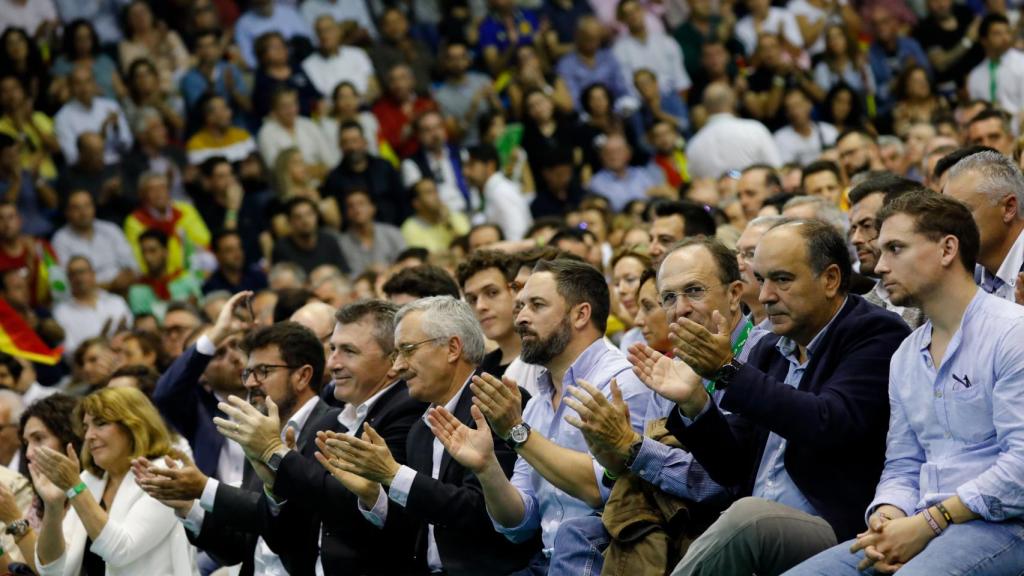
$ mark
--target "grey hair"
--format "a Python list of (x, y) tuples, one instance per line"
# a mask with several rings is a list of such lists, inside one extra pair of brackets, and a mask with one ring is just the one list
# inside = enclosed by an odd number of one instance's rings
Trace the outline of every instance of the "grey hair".
[(849, 228), (849, 222), (847, 217), (841, 211), (838, 207), (823, 198), (805, 195), (795, 197), (786, 202), (783, 208), (783, 211), (799, 206), (808, 205), (813, 205), (815, 209), (815, 217), (831, 225), (841, 234), (845, 237)]
[(895, 147), (902, 154), (905, 152), (905, 143), (899, 137), (891, 135), (883, 135), (878, 138), (877, 144), (879, 148), (890, 147)]
[(979, 177), (975, 190), (979, 193), (987, 196), (991, 203), (995, 204), (1008, 195), (1013, 195), (1017, 198), (1018, 218), (1024, 218), (1024, 175), (1019, 167), (1008, 157), (994, 151), (982, 151), (964, 158), (955, 164), (948, 172), (948, 181), (967, 173), (976, 173)]
[(397, 323), (396, 316), (399, 309), (397, 305), (387, 301), (372, 299), (364, 299), (345, 305), (335, 313), (335, 318), (338, 323), (343, 325), (356, 323), (366, 319), (371, 319), (374, 325), (373, 336), (384, 353), (389, 357), (394, 351), (394, 334)]
[(170, 182), (168, 177), (165, 173), (153, 171), (144, 171), (139, 177), (137, 183), (137, 190), (143, 190), (152, 180), (161, 180), (169, 184)]
[(307, 276), (305, 270), (296, 263), (288, 261), (275, 263), (272, 267), (269, 274), (269, 279), (272, 280), (284, 274), (292, 274), (300, 286), (306, 284)]
[(767, 216), (760, 216), (753, 219), (747, 223), (747, 228), (758, 227), (771, 228), (787, 219), (782, 216)]
[(422, 298), (404, 305), (398, 312), (395, 318), (396, 327), (411, 312), (422, 312), (421, 320), (421, 329), (428, 338), (442, 339), (458, 336), (463, 345), (463, 357), (472, 364), (479, 365), (486, 355), (484, 334), (472, 310), (468, 304), (449, 295)]

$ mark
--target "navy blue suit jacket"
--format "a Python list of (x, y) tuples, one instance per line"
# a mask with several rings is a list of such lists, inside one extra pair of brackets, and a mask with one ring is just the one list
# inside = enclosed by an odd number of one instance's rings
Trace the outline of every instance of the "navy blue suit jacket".
[(671, 412), (667, 428), (685, 445), (716, 482), (725, 486), (738, 486), (741, 494), (750, 496), (770, 431), (787, 440), (784, 464), (791, 478), (816, 511), (831, 525), (839, 542), (851, 538), (864, 528), (864, 511), (871, 501), (883, 467), (889, 414), (888, 383), (890, 359), (910, 331), (898, 315), (881, 309), (851, 294), (817, 347), (797, 388), (784, 384), (790, 362), (775, 348), (780, 337), (772, 334), (761, 339), (751, 353), (745, 366), (733, 377), (721, 400), (721, 408), (732, 413), (727, 417), (714, 405), (688, 427), (684, 424), (677, 409)]
[(224, 416), (217, 408), (218, 401), (214, 395), (198, 383), (212, 357), (197, 352), (195, 344), (184, 351), (159, 378), (152, 400), (163, 416), (191, 445), (196, 465), (205, 475), (216, 478), (219, 458), (225, 440), (217, 431), (212, 419), (216, 416)]

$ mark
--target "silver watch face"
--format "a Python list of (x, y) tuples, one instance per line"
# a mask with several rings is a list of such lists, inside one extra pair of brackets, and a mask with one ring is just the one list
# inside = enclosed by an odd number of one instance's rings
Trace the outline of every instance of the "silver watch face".
[(529, 430), (526, 426), (522, 425), (517, 425), (511, 429), (511, 433), (510, 436), (511, 440), (518, 444), (525, 442), (528, 437)]

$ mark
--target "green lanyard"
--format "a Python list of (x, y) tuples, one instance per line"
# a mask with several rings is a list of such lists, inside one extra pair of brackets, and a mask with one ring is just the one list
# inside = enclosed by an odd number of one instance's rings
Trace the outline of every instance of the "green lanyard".
[(999, 62), (991, 59), (989, 61), (988, 67), (990, 75), (990, 100), (993, 104), (997, 104), (997, 73), (999, 66)]
[[(740, 334), (732, 346), (732, 354), (734, 358), (739, 356), (740, 352), (742, 351), (751, 331), (753, 324), (750, 320), (747, 320), (744, 325)], [(709, 395), (713, 395), (715, 391), (715, 381), (711, 380), (704, 384)]]

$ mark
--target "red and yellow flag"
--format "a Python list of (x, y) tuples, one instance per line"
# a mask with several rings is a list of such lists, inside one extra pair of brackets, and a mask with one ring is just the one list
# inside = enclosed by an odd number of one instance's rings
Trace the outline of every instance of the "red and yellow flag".
[(59, 361), (64, 347), (50, 348), (15, 310), (4, 299), (0, 299), (0, 351), (13, 356), (48, 365), (54, 365)]

